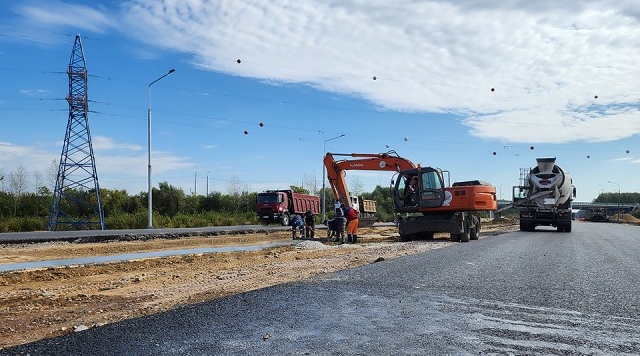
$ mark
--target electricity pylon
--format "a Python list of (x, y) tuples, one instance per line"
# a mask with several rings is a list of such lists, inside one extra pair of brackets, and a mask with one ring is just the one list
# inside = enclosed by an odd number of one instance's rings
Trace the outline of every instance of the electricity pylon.
[(104, 215), (89, 127), (88, 114), (87, 75), (86, 64), (80, 36), (76, 36), (74, 45), (67, 73), (69, 78), (69, 93), (66, 99), (69, 105), (69, 117), (55, 185), (48, 223), (49, 231), (70, 230), (105, 229)]

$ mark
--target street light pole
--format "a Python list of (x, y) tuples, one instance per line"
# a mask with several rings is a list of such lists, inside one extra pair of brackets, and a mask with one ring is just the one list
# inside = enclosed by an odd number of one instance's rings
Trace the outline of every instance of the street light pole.
[(208, 198), (209, 192), (209, 177), (210, 171), (207, 172), (206, 181), (206, 195)]
[(150, 83), (149, 82), (148, 89), (148, 110), (147, 114), (148, 124), (148, 224), (147, 228), (153, 228), (152, 217), (152, 191), (151, 176), (152, 172), (151, 157), (151, 87), (152, 85), (175, 71), (175, 69), (170, 69), (168, 72)]
[(619, 195), (618, 204), (618, 209), (617, 220), (619, 223), (621, 212), (621, 197), (620, 184), (617, 183), (612, 181), (608, 181), (608, 183), (612, 184), (616, 184), (618, 187), (618, 197)]
[[(324, 223), (325, 217), (326, 203), (325, 180), (325, 178), (326, 170), (323, 164), (322, 170), (323, 172), (322, 193), (323, 194), (322, 199), (322, 220)], [(325, 140), (323, 144), (323, 161), (324, 163), (324, 158), (326, 154), (326, 143), (329, 141), (337, 139), (345, 136), (345, 134), (341, 134), (341, 135)]]

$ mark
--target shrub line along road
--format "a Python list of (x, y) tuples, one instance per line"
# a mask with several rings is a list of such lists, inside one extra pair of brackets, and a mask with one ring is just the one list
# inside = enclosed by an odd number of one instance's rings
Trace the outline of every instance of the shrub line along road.
[(323, 275), (299, 282), (279, 285), (171, 310), (160, 314), (128, 320), (0, 351), (0, 355), (363, 355), (467, 355), (490, 354), (528, 355), (640, 355), (640, 283), (640, 235), (636, 226), (612, 224), (576, 223), (572, 233), (559, 233), (543, 227), (534, 232), (513, 232), (475, 241)]

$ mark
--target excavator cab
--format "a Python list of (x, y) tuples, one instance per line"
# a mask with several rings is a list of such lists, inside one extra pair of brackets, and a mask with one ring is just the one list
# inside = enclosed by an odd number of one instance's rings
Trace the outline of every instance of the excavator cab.
[(441, 207), (445, 199), (445, 184), (442, 171), (436, 168), (428, 167), (420, 167), (413, 169), (399, 172), (392, 182), (392, 189), (395, 207), (398, 212), (419, 212), (420, 208)]

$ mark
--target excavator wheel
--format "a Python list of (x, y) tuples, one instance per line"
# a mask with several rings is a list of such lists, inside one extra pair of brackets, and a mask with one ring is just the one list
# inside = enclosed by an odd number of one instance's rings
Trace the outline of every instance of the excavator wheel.
[(478, 240), (481, 227), (481, 223), (479, 218), (477, 217), (475, 217), (475, 226), (469, 229), (470, 231), (470, 240)]
[(470, 240), (478, 240), (479, 236), (478, 233), (479, 225), (475, 227), (470, 229)]
[(470, 230), (471, 230), (468, 226), (465, 226), (465, 231), (461, 234), (460, 235), (460, 242), (469, 242), (470, 238)]

